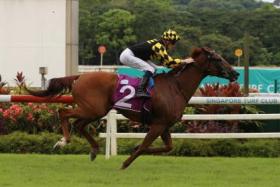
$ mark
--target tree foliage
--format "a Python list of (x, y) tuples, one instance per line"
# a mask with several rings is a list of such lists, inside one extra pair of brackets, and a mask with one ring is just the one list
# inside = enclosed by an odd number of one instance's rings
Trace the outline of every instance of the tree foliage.
[(247, 31), (250, 36), (250, 65), (276, 65), (280, 64), (279, 57), (280, 35), (280, 9), (275, 8), (272, 4), (260, 2), (253, 0), (231, 0), (227, 1), (219, 0), (136, 0), (132, 1), (126, 0), (80, 0), (80, 64), (93, 64), (97, 65), (99, 61), (99, 56), (97, 49), (100, 44), (105, 44), (108, 50), (104, 57), (105, 64), (117, 64), (118, 55), (122, 49), (137, 42), (160, 37), (163, 31), (169, 28), (175, 29), (182, 37), (173, 53), (177, 56), (185, 56), (190, 53), (192, 48), (207, 45), (222, 53), (224, 57), (234, 64), (236, 60), (234, 53), (235, 48), (243, 48), (244, 44), (244, 35)]
[[(111, 9), (106, 12), (97, 18), (100, 21), (96, 30), (97, 31), (96, 36), (96, 42), (99, 46), (99, 44), (107, 45), (110, 50), (117, 56), (119, 53), (121, 49), (122, 49), (129, 44), (136, 41), (136, 35), (134, 35), (134, 30), (132, 26), (133, 25), (136, 17), (129, 12), (125, 10), (119, 9)], [(116, 58), (116, 62), (117, 60), (119, 58)]]

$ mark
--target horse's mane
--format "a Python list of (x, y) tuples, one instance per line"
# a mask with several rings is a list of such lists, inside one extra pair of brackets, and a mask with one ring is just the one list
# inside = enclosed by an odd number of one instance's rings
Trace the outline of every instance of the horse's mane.
[[(192, 66), (193, 66), (195, 62), (188, 64), (183, 63), (180, 65), (176, 67), (169, 72), (168, 73), (168, 74), (173, 75), (179, 74), (186, 69), (187, 69)], [(190, 56), (194, 59), (200, 55), (203, 50), (208, 50), (206, 51), (210, 50), (210, 49), (206, 47), (201, 47), (203, 48), (195, 48), (193, 49), (191, 54)]]
[(166, 74), (173, 76), (180, 73), (184, 70), (190, 67), (191, 65), (192, 67), (192, 63), (188, 64), (183, 63), (178, 66), (174, 68)]
[(161, 73), (155, 75), (155, 77), (160, 76), (173, 76), (179, 73), (190, 66), (192, 64), (180, 64), (180, 65), (174, 68), (167, 72), (165, 71)]
[[(183, 63), (179, 65), (168, 72), (166, 73), (162, 73), (162, 74), (170, 76), (173, 76), (179, 74), (190, 67), (194, 65), (193, 63), (188, 64), (184, 63)], [(193, 58), (195, 58), (200, 55), (203, 50), (207, 50), (208, 52), (209, 48), (205, 47), (201, 48), (195, 48), (193, 49), (191, 55), (189, 55)], [(159, 75), (161, 75), (160, 73)]]

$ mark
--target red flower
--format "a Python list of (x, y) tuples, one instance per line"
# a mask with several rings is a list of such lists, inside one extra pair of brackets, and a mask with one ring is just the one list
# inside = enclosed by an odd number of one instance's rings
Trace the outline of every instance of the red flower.
[(27, 118), (28, 121), (32, 122), (34, 119), (33, 114), (32, 113), (28, 113)]

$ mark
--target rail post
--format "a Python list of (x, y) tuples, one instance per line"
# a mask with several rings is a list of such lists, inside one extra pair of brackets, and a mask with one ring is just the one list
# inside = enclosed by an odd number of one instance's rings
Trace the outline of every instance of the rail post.
[(110, 157), (111, 141), (111, 126), (112, 120), (113, 120), (110, 111), (107, 116), (106, 132), (106, 142), (105, 155), (105, 159), (109, 159)]
[(274, 83), (274, 93), (278, 93), (278, 82), (275, 78)]
[(117, 115), (117, 111), (115, 110), (111, 110), (110, 114), (111, 116), (110, 126), (111, 130), (111, 155), (113, 156), (117, 155), (117, 136), (116, 138), (117, 132), (117, 118), (116, 120)]
[(105, 158), (108, 159), (110, 158), (110, 155), (115, 156), (113, 155), (117, 155), (117, 139), (116, 135), (117, 131), (117, 121), (116, 116), (117, 112), (116, 110), (112, 110), (108, 113), (107, 117), (106, 134), (106, 145)]

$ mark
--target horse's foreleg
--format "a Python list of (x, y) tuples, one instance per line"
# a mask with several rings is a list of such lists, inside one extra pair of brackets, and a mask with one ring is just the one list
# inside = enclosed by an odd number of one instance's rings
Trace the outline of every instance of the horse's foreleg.
[(161, 138), (163, 142), (165, 145), (165, 147), (153, 148), (149, 148), (145, 150), (145, 153), (153, 154), (157, 154), (171, 151), (172, 149), (172, 142), (171, 135), (169, 131), (169, 129), (166, 129), (161, 136)]
[(99, 146), (98, 144), (90, 134), (85, 130), (85, 126), (93, 120), (77, 120), (77, 124), (75, 121), (75, 126), (76, 124), (78, 128), (80, 133), (85, 137), (91, 146), (90, 159), (91, 161), (95, 160), (97, 154), (99, 150)]
[[(161, 138), (165, 146), (166, 147), (152, 148), (147, 148), (145, 151), (145, 153), (152, 154), (157, 154), (171, 151), (173, 147), (172, 144), (171, 134), (170, 133), (168, 129), (166, 129), (161, 136)], [(134, 150), (135, 152), (139, 147), (141, 145), (139, 145), (135, 147)]]
[(128, 159), (123, 163), (122, 168), (123, 169), (127, 168), (136, 158), (144, 152), (146, 151), (146, 150), (153, 142), (158, 136), (162, 134), (165, 128), (164, 126), (156, 125), (151, 125), (149, 132), (147, 134), (144, 139), (142, 143), (138, 148), (138, 149), (134, 151)]

